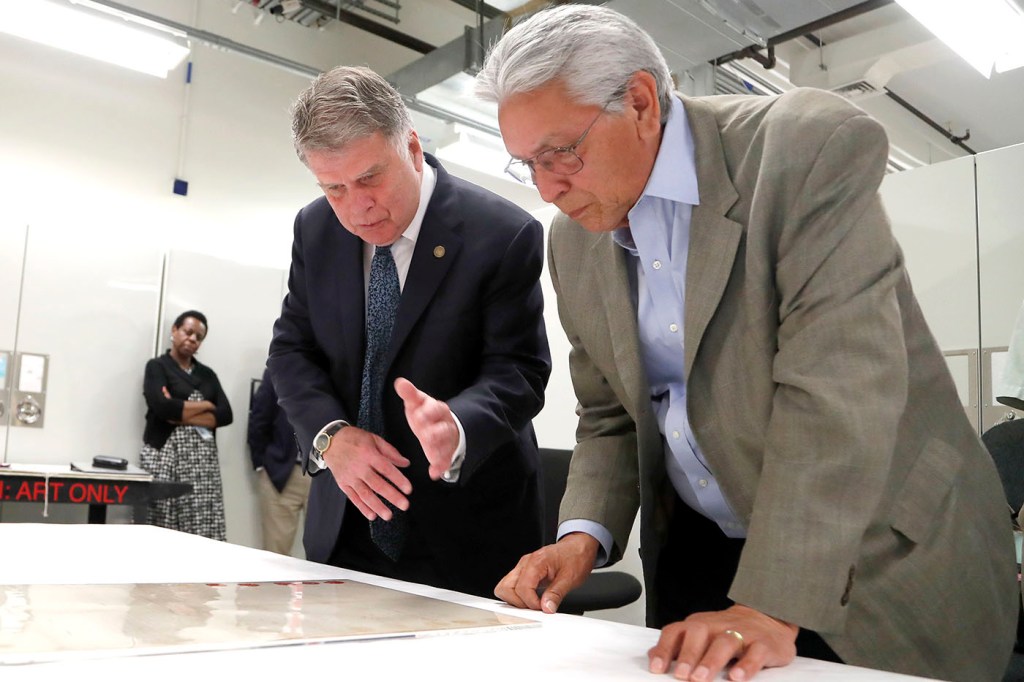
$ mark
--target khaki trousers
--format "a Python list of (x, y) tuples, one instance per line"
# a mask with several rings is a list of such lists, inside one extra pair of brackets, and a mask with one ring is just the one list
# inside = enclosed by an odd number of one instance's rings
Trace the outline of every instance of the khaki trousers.
[(266, 471), (262, 469), (257, 472), (257, 484), (259, 498), (264, 549), (286, 555), (291, 554), (301, 515), (307, 503), (312, 477), (303, 474), (298, 464), (280, 494), (275, 488)]

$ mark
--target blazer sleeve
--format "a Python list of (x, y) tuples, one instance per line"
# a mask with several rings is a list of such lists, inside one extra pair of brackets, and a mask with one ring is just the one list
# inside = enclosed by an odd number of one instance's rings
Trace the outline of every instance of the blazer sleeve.
[[(803, 145), (819, 145), (805, 155), (766, 146), (765, 158), (790, 154), (789, 176), (775, 179), (774, 191), (794, 195), (775, 237), (774, 285), (778, 302), (777, 346), (771, 367), (776, 389), (770, 398), (771, 415), (763, 445), (763, 461), (743, 552), (729, 598), (774, 616), (822, 632), (841, 632), (846, 613), (838, 600), (853, 575), (865, 533), (885, 493), (901, 417), (908, 393), (908, 359), (896, 289), (904, 276), (901, 257), (877, 192), (889, 150), (883, 130), (872, 118), (858, 112), (840, 121), (808, 122), (799, 133)], [(772, 182), (764, 175), (758, 186)]]
[(268, 373), (264, 373), (263, 379), (253, 397), (252, 406), (250, 410), (247, 431), (247, 440), (254, 469), (264, 466), (266, 450), (273, 437), (273, 428), (277, 410), (277, 399)]
[(327, 423), (339, 419), (354, 423), (354, 417), (347, 414), (337, 396), (330, 376), (328, 359), (320, 349), (314, 332), (310, 315), (307, 276), (305, 261), (307, 248), (317, 248), (317, 243), (305, 244), (304, 208), (295, 218), (292, 258), (288, 282), (288, 292), (283, 302), (281, 314), (274, 326), (267, 367), (270, 371), (279, 402), (295, 432), (306, 459), (314, 436)]
[(143, 388), (143, 392), (149, 411), (159, 419), (165, 422), (176, 422), (181, 420), (184, 408), (184, 400), (175, 398), (168, 398), (164, 396), (163, 389), (168, 386), (169, 382), (166, 370), (158, 357), (148, 360), (145, 366)]
[[(558, 262), (567, 262), (556, 255), (562, 236), (566, 237), (570, 249), (579, 249), (578, 235), (562, 233), (557, 223), (552, 226), (548, 258), (549, 272), (558, 304), (560, 321), (571, 347), (569, 355), (569, 371), (578, 402), (576, 408), (579, 419), (576, 436), (577, 441), (570, 464), (569, 477), (559, 511), (559, 523), (575, 519), (584, 519), (600, 524), (612, 534), (613, 546), (606, 565), (619, 561), (627, 543), (640, 502), (637, 424), (617, 395), (606, 376), (592, 359), (578, 335), (574, 320), (577, 316), (567, 308), (573, 304), (563, 293), (559, 277)], [(570, 255), (566, 267), (576, 262)]]

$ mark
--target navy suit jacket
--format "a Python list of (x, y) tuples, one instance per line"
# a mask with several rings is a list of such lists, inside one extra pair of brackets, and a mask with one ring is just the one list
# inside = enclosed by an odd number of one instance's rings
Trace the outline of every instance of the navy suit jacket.
[[(521, 555), (541, 545), (541, 504), (536, 440), (530, 420), (540, 411), (550, 368), (539, 279), (543, 262), (543, 232), (539, 223), (524, 211), (492, 193), (449, 175), (429, 154), (425, 159), (436, 171), (436, 185), (424, 217), (400, 301), (388, 354), (383, 407), (387, 440), (412, 462), (404, 472), (413, 485), (408, 515), (411, 529), (438, 559), (440, 572), (451, 577), (453, 589), (490, 596), (499, 579), (514, 567)], [(280, 401), (307, 457), (313, 437), (326, 424), (339, 418), (356, 423), (364, 354), (365, 294), (362, 241), (342, 226), (324, 197), (304, 207), (296, 218), (288, 294), (275, 327), (268, 363)], [(457, 484), (429, 480), (426, 459), (405, 418), (403, 403), (392, 387), (396, 377), (406, 377), (420, 389), (449, 405), (465, 429), (467, 453)], [(329, 471), (316, 475), (310, 493), (304, 539), (308, 560), (327, 562), (338, 539), (346, 500)]]

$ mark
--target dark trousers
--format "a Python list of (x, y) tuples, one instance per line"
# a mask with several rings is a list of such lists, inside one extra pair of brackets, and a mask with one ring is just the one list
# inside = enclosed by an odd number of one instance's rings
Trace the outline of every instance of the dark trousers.
[(455, 589), (438, 568), (434, 557), (422, 539), (411, 529), (398, 562), (390, 560), (372, 541), (369, 531), (369, 522), (350, 502), (346, 502), (346, 508), (338, 540), (328, 560), (331, 565), (390, 578), (448, 589)]
[[(658, 598), (655, 627), (661, 628), (670, 623), (682, 620), (693, 613), (726, 609), (734, 603), (726, 597), (736, 572), (744, 540), (727, 537), (716, 524), (693, 510), (677, 498), (667, 542), (659, 558), (656, 578)], [(809, 658), (842, 663), (840, 659), (816, 632), (800, 629), (796, 643), (798, 655)]]

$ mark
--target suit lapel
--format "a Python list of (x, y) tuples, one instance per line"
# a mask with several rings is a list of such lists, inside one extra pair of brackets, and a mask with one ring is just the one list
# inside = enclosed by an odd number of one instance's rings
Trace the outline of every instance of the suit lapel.
[[(400, 301), (386, 363), (390, 365), (427, 307), (434, 298), (437, 290), (455, 261), (462, 246), (462, 238), (455, 230), (460, 221), (452, 216), (460, 215), (454, 196), (454, 189), (447, 173), (435, 162), (430, 163), (436, 173), (436, 184), (421, 225)], [(434, 161), (428, 157), (428, 162)]]
[(641, 356), (637, 323), (637, 308), (631, 276), (626, 251), (614, 243), (609, 232), (598, 236), (586, 255), (590, 262), (584, 265), (582, 271), (592, 273), (601, 294), (600, 298), (609, 331), (609, 340), (619, 377), (628, 395), (628, 404), (635, 406), (647, 399), (646, 378), (640, 360)]
[(337, 261), (332, 260), (324, 265), (323, 270), (331, 277), (327, 285), (337, 306), (336, 320), (342, 320), (340, 332), (344, 355), (357, 369), (355, 376), (359, 376), (364, 359), (365, 331), (365, 282), (363, 260), (363, 242), (349, 232), (335, 219), (328, 229), (328, 239), (337, 243), (333, 247), (329, 243), (321, 250), (321, 254), (341, 254)]
[(702, 101), (684, 98), (683, 102), (694, 138), (700, 203), (692, 212), (686, 278), (684, 336), (685, 356), (684, 360), (685, 376), (689, 377), (701, 340), (713, 315), (719, 306), (731, 273), (743, 230), (743, 226), (725, 216), (738, 199), (738, 194), (729, 176), (716, 118), (710, 106)]

